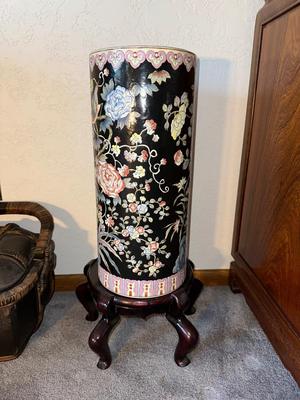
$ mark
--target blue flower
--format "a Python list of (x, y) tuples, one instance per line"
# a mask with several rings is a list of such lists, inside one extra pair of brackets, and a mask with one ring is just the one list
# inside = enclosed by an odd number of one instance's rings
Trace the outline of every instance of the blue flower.
[(105, 105), (104, 107), (106, 115), (111, 118), (112, 121), (116, 121), (124, 118), (128, 116), (134, 104), (134, 100), (135, 100), (134, 96), (130, 91), (123, 87), (117, 86), (115, 90), (111, 91), (107, 96)]

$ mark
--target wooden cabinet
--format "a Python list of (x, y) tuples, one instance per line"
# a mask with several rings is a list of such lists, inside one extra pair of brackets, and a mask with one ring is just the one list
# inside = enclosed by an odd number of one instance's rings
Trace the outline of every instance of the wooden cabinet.
[(284, 363), (300, 383), (300, 1), (290, 0), (269, 0), (258, 14), (256, 24), (244, 143), (237, 204), (232, 254), (235, 260), (231, 265), (230, 282), (233, 289), (239, 288), (245, 295), (246, 299)]

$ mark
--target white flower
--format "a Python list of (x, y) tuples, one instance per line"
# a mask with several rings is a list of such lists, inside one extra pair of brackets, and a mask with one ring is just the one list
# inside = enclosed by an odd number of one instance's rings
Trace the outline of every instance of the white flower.
[(139, 214), (143, 214), (147, 213), (148, 209), (147, 205), (145, 204), (139, 204), (137, 208), (137, 210)]
[(136, 198), (135, 194), (133, 193), (129, 193), (128, 195), (127, 193), (127, 198), (128, 202), (133, 203), (131, 202), (135, 202)]
[(135, 231), (130, 235), (131, 239), (137, 239), (139, 236), (138, 232), (136, 231)]
[(149, 276), (153, 276), (156, 272), (157, 268), (153, 263), (149, 268)]
[(134, 173), (133, 174), (134, 177), (136, 178), (140, 178), (145, 176), (145, 168), (141, 166), (137, 166)]
[(127, 161), (129, 162), (133, 162), (135, 161), (137, 157), (137, 153), (133, 152), (130, 152), (126, 150), (124, 152), (124, 156)]
[(159, 138), (160, 137), (156, 134), (152, 136), (152, 140), (155, 142), (158, 142)]
[(162, 264), (158, 259), (154, 264), (151, 260), (148, 264), (149, 268), (149, 276), (153, 276), (152, 275), (156, 276), (156, 274), (158, 271), (164, 264)]
[(151, 255), (151, 252), (148, 247), (142, 247), (143, 250), (142, 255), (145, 255), (147, 259), (149, 259)]

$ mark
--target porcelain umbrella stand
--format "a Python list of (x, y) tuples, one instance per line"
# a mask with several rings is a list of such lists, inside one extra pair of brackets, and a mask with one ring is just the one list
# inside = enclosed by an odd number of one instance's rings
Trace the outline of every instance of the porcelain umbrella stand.
[(78, 296), (89, 312), (88, 319), (96, 319), (98, 314), (94, 305), (95, 301), (103, 317), (91, 335), (89, 345), (100, 356), (99, 367), (106, 368), (110, 365), (111, 359), (107, 343), (108, 334), (117, 321), (119, 314), (134, 314), (146, 316), (154, 312), (166, 312), (168, 320), (176, 327), (180, 340), (175, 356), (177, 364), (183, 366), (189, 362), (185, 355), (196, 345), (198, 333), (182, 313), (190, 311), (203, 285), (192, 277), (191, 264), (187, 259), (187, 241), (190, 203), (191, 157), (193, 153), (193, 100), (196, 56), (192, 53), (181, 49), (137, 47), (97, 51), (90, 56), (92, 112), (98, 223), (98, 259), (89, 263), (84, 270), (89, 282), (77, 289)]

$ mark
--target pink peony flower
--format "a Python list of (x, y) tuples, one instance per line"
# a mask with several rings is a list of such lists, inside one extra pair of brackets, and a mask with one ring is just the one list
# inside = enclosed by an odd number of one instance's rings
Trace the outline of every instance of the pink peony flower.
[(119, 197), (119, 193), (125, 189), (125, 185), (120, 175), (113, 165), (105, 162), (100, 162), (97, 166), (96, 177), (97, 175), (97, 181), (101, 188), (104, 193), (111, 198), (115, 198)]
[(153, 135), (152, 139), (154, 142), (158, 142), (159, 138), (160, 137), (156, 134), (154, 135)]
[(180, 166), (183, 161), (184, 157), (183, 158), (183, 154), (181, 150), (178, 150), (174, 155), (174, 161), (177, 166)]
[(166, 202), (164, 201), (160, 201), (159, 204), (160, 207), (164, 207), (166, 204)]
[(148, 193), (151, 189), (151, 188), (149, 183), (146, 183), (145, 185), (145, 189)]
[(114, 138), (114, 142), (117, 144), (120, 143), (121, 140), (119, 136), (117, 136)]
[(161, 165), (166, 165), (167, 164), (167, 160), (164, 158), (162, 158), (160, 162)]

